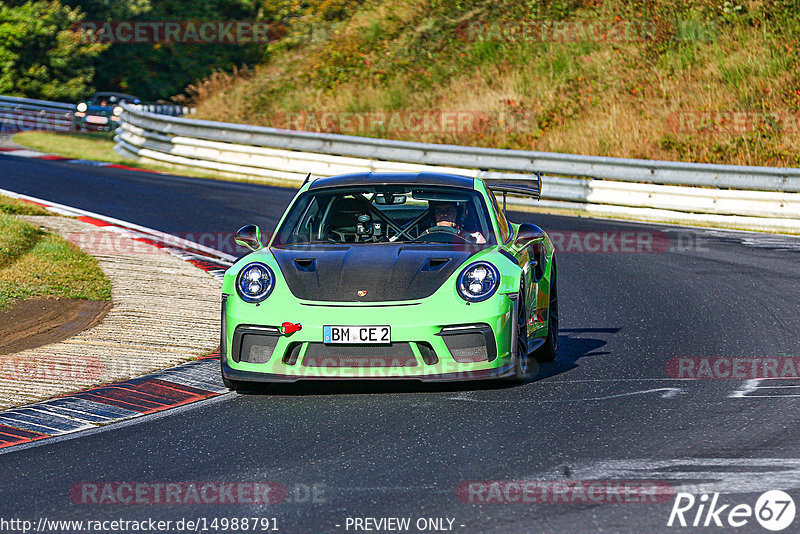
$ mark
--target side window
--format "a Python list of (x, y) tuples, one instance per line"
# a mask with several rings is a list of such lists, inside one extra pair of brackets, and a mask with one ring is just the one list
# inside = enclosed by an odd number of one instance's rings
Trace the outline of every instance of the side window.
[(318, 198), (314, 198), (306, 210), (300, 225), (298, 225), (298, 232), (302, 238), (308, 238), (308, 242), (314, 242), (318, 237), (314, 236), (319, 230), (319, 207)]
[(509, 225), (504, 213), (500, 208), (494, 193), (489, 189), (488, 192), (492, 202), (492, 207), (498, 222), (499, 229), (501, 234), (501, 240), (504, 244), (510, 238), (511, 232)]

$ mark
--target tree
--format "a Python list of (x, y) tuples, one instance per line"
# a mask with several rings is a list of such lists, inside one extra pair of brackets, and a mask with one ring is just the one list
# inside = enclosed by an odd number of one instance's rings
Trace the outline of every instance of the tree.
[[(125, 43), (112, 43), (110, 47), (94, 59), (96, 69), (95, 84), (99, 90), (119, 90), (136, 95), (145, 100), (165, 99), (183, 92), (186, 86), (208, 76), (216, 70), (227, 71), (243, 65), (257, 63), (262, 59), (266, 45), (261, 43), (249, 44)], [(260, 3), (254, 0), (158, 0), (62, 0), (67, 4), (79, 8), (86, 13), (86, 20), (107, 22), (116, 21), (258, 21)]]
[(69, 28), (83, 18), (80, 10), (63, 5), (60, 0), (0, 3), (0, 94), (13, 95), (54, 100), (75, 101), (92, 91), (95, 59), (108, 45), (82, 41), (80, 35)]

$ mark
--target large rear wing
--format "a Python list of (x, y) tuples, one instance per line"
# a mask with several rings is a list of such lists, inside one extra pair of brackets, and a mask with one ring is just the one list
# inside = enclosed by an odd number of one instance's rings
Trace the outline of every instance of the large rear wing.
[(502, 179), (483, 179), (488, 189), (495, 193), (501, 193), (503, 197), (503, 206), (504, 212), (506, 207), (506, 199), (507, 193), (524, 196), (530, 196), (539, 201), (542, 187), (541, 174), (536, 172), (533, 179), (516, 179), (512, 180)]

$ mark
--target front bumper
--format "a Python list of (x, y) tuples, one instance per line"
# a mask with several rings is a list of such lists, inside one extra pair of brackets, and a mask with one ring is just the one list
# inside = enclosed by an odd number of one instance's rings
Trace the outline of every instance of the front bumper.
[[(222, 313), (223, 332), (221, 362), (223, 376), (231, 380), (257, 382), (292, 382), (303, 379), (318, 380), (357, 379), (443, 381), (477, 380), (501, 378), (513, 373), (514, 300), (505, 294), (497, 294), (487, 301), (468, 305), (460, 299), (445, 307), (434, 301), (388, 304), (351, 304), (308, 302), (287, 299), (259, 306), (243, 302), (236, 296), (223, 296)], [(391, 325), (392, 345), (323, 345), (322, 332), (325, 325)], [(302, 329), (290, 335), (282, 335), (278, 329), (284, 321), (302, 324)], [(484, 339), (485, 353), (476, 348), (478, 339)]]
[(332, 374), (328, 375), (315, 373), (301, 375), (291, 374), (276, 374), (261, 372), (243, 371), (232, 367), (223, 359), (222, 364), (222, 372), (226, 379), (242, 382), (267, 382), (290, 383), (302, 380), (334, 380), (345, 379), (350, 380), (354, 379), (367, 380), (413, 380), (425, 382), (444, 382), (498, 379), (510, 376), (513, 372), (513, 365), (509, 364), (502, 367), (481, 370), (454, 372), (446, 374), (423, 374), (415, 375), (411, 374), (401, 375), (390, 373), (385, 374), (373, 373), (365, 373), (360, 376), (343, 376), (339, 374)]
[(113, 121), (109, 118), (108, 122), (101, 124), (93, 122), (88, 122), (85, 117), (74, 120), (73, 122), (75, 129), (79, 130), (103, 132), (109, 132), (118, 128), (120, 123), (117, 121)]

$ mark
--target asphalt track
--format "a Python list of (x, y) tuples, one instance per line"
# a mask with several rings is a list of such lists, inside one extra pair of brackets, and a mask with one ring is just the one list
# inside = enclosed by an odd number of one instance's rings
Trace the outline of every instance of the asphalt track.
[[(466, 481), (648, 481), (696, 494), (721, 492), (720, 503), (753, 505), (764, 490), (785, 489), (800, 506), (800, 380), (749, 381), (744, 379), (675, 380), (668, 369), (672, 358), (769, 358), (800, 355), (799, 278), (800, 240), (794, 238), (516, 213), (511, 220), (536, 222), (550, 232), (596, 232), (607, 237), (631, 230), (668, 238), (669, 248), (652, 253), (564, 252), (558, 257), (562, 324), (560, 358), (539, 368), (537, 377), (522, 386), (473, 385), (429, 386), (389, 383), (302, 384), (227, 395), (170, 412), (59, 441), (0, 454), (0, 518), (82, 520), (277, 517), (279, 532), (356, 532), (348, 517), (411, 517), (411, 533), (418, 518), (451, 518), (455, 532), (625, 532), (722, 531), (726, 529), (666, 527), (674, 501), (655, 503), (464, 503), (455, 490)], [(230, 232), (251, 221), (269, 232), (294, 192), (288, 189), (99, 168), (0, 156), (0, 187), (173, 233)], [(76, 504), (69, 499), (70, 487), (85, 481), (126, 482), (279, 482), (289, 490), (281, 504)], [(754, 518), (737, 532), (766, 532)], [(694, 521), (696, 506), (685, 517)], [(800, 518), (787, 531), (797, 531)]]

